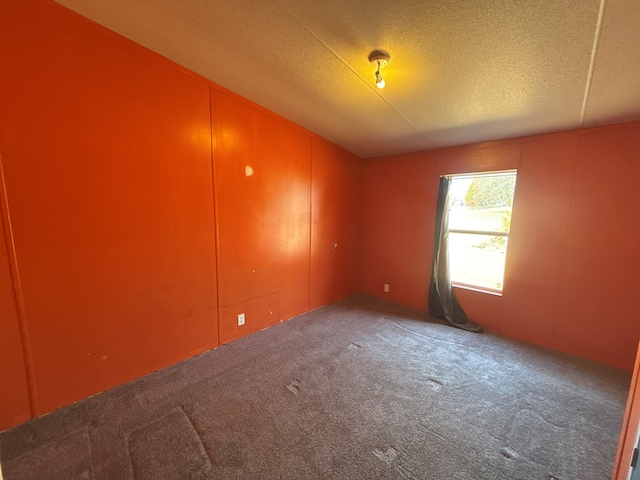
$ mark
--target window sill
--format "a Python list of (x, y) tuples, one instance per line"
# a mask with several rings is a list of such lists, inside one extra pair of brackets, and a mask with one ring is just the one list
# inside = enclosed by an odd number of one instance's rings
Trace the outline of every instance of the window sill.
[(452, 282), (452, 287), (466, 290), (501, 297), (502, 295), (502, 291), (493, 289), (486, 287), (482, 287), (474, 286), (458, 283)]

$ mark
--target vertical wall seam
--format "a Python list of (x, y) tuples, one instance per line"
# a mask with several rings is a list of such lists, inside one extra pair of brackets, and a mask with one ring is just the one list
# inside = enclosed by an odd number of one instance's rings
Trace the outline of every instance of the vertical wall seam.
[(594, 38), (585, 88), (582, 105), (580, 119), (580, 126), (583, 126), (592, 83), (599, 44), (606, 5), (606, 0), (601, 0), (596, 26), (596, 29), (594, 33)]
[(312, 299), (312, 275), (313, 263), (312, 259), (313, 241), (313, 231), (314, 233), (313, 224), (313, 167), (314, 163), (313, 158), (313, 147), (314, 137), (310, 135), (309, 166), (309, 277), (308, 300), (307, 311), (311, 311)]
[(219, 292), (220, 284), (219, 269), (220, 261), (219, 236), (218, 207), (216, 181), (215, 166), (216, 137), (214, 129), (213, 96), (213, 89), (208, 87), (209, 94), (210, 126), (210, 151), (211, 167), (212, 189), (212, 197), (214, 217), (213, 219), (214, 237), (215, 244), (214, 247), (216, 266), (215, 267), (216, 290), (215, 288), (216, 302), (215, 314), (217, 325), (217, 330), (216, 347), (221, 346), (220, 330), (221, 332), (219, 304), (220, 306)]
[(10, 272), (13, 289), (16, 311), (20, 332), (23, 358), (27, 380), (30, 413), (32, 418), (37, 417), (37, 393), (33, 361), (33, 352), (30, 335), (26, 320), (26, 313), (15, 248), (15, 244), (9, 208), (2, 157), (0, 154), (0, 211), (5, 237), (6, 246), (10, 265)]
[(555, 296), (553, 306), (552, 327), (551, 331), (550, 348), (557, 348), (557, 343), (555, 338), (558, 319), (558, 309), (561, 290), (563, 284), (562, 280), (564, 273), (564, 268), (568, 251), (568, 238), (571, 215), (574, 201), (574, 192), (576, 183), (576, 179), (578, 171), (578, 159), (582, 143), (583, 135), (579, 133), (575, 149), (573, 164), (573, 172), (565, 216), (565, 221), (562, 250), (562, 255), (559, 268), (555, 291)]
[(357, 270), (356, 275), (356, 293), (363, 293), (362, 277), (363, 275), (362, 271), (364, 262), (364, 224), (365, 220), (364, 215), (365, 174), (365, 164), (364, 160), (357, 156), (358, 170), (358, 184), (359, 188), (358, 193), (358, 219), (357, 242), (357, 253), (356, 266)]

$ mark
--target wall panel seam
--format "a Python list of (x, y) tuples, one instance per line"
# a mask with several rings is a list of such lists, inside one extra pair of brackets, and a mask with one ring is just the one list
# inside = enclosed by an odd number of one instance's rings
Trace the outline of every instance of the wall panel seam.
[(22, 290), (16, 253), (15, 248), (15, 244), (11, 222), (2, 156), (0, 154), (0, 214), (2, 215), (1, 222), (3, 227), (10, 268), (10, 272), (19, 327), (20, 331), (21, 343), (28, 391), (30, 414), (33, 419), (37, 416), (37, 391), (36, 387), (32, 353), (32, 349), (29, 331), (26, 319), (26, 310)]

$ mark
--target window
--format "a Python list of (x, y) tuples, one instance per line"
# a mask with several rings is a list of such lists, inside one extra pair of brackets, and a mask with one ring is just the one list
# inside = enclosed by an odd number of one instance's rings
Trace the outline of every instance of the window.
[(486, 174), (451, 176), (449, 215), (449, 260), (451, 281), (455, 284), (476, 287), (487, 290), (501, 292), (503, 285), (505, 260), (511, 221), (512, 206), (516, 179), (516, 171), (509, 171)]

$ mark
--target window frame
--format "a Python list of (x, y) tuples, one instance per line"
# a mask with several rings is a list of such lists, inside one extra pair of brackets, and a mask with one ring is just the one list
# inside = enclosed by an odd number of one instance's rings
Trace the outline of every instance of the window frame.
[[(517, 178), (518, 174), (517, 169), (509, 169), (496, 171), (472, 173), (454, 174), (444, 175), (452, 180), (457, 179), (473, 179), (481, 177), (515, 176), (517, 186)], [(505, 268), (503, 271), (502, 288), (499, 289), (482, 285), (478, 285), (457, 281), (451, 280), (452, 286), (457, 288), (500, 296), (502, 296), (504, 288), (504, 275), (506, 268), (506, 257), (505, 260)], [(509, 226), (509, 232), (503, 232), (483, 230), (447, 228), (447, 233), (478, 235), (485, 235), (489, 237), (505, 237), (507, 240), (507, 245), (505, 255), (507, 255), (508, 249), (508, 242), (511, 230), (511, 226)], [(511, 211), (513, 210), (513, 205), (515, 198), (515, 185), (512, 198)], [(451, 206), (448, 206), (450, 214)]]

